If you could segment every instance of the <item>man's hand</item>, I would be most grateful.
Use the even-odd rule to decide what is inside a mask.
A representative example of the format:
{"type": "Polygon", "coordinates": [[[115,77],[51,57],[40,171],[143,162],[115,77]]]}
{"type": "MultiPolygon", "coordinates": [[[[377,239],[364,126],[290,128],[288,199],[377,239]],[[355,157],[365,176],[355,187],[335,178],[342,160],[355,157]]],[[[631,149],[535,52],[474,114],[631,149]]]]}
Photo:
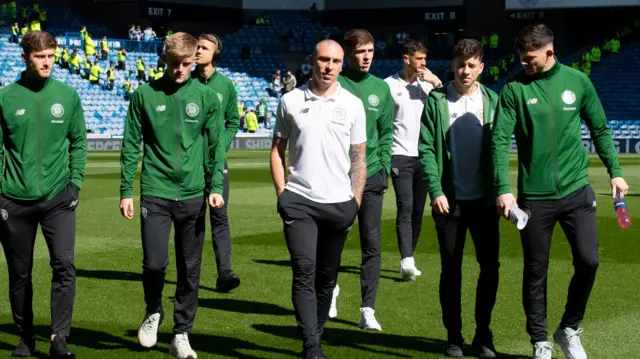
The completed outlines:
{"type": "Polygon", "coordinates": [[[211,208],[219,208],[223,207],[225,203],[223,198],[220,194],[214,193],[209,195],[208,202],[211,208]]]}
{"type": "Polygon", "coordinates": [[[449,212],[449,205],[446,196],[440,196],[432,200],[431,206],[437,213],[444,214],[448,214],[449,212]]]}
{"type": "Polygon", "coordinates": [[[507,193],[500,195],[496,200],[496,205],[498,210],[504,217],[508,219],[509,217],[510,208],[513,204],[514,205],[518,208],[517,202],[513,194],[509,193],[507,193]]]}
{"type": "Polygon", "coordinates": [[[629,187],[626,182],[622,177],[616,177],[611,180],[612,192],[612,197],[615,201],[618,190],[620,193],[620,197],[623,198],[627,194],[629,187]]]}
{"type": "Polygon", "coordinates": [[[433,85],[435,87],[433,88],[438,88],[442,87],[442,85],[440,81],[429,69],[425,68],[422,68],[418,70],[418,76],[421,80],[429,83],[433,85]]]}
{"type": "Polygon", "coordinates": [[[125,198],[120,200],[120,209],[122,216],[126,218],[127,219],[132,220],[134,215],[134,211],[133,198],[125,198]]]}

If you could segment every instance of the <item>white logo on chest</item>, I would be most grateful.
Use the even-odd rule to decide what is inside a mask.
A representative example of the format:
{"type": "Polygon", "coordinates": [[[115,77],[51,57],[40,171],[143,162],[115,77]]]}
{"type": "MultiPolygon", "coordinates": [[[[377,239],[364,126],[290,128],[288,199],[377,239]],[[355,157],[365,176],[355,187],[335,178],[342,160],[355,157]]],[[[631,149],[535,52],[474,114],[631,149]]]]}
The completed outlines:
{"type": "Polygon", "coordinates": [[[565,90],[562,94],[561,99],[562,97],[563,102],[568,105],[572,105],[576,100],[576,96],[575,93],[569,90],[565,90]]]}
{"type": "Polygon", "coordinates": [[[199,108],[197,104],[193,103],[189,103],[186,107],[186,114],[190,117],[195,117],[197,116],[199,112],[199,108]]]}
{"type": "Polygon", "coordinates": [[[346,111],[343,109],[338,107],[333,110],[333,117],[337,120],[341,121],[345,119],[346,117],[346,111]]]}
{"type": "Polygon", "coordinates": [[[217,96],[220,103],[222,104],[223,100],[223,95],[219,93],[217,93],[217,96]]]}
{"type": "Polygon", "coordinates": [[[166,106],[164,105],[160,105],[156,107],[156,111],[158,112],[162,112],[166,110],[166,106]]]}
{"type": "Polygon", "coordinates": [[[370,105],[375,107],[376,106],[379,104],[379,99],[376,94],[372,94],[368,96],[368,101],[370,105]]]}
{"type": "Polygon", "coordinates": [[[18,109],[15,114],[17,116],[21,116],[25,114],[25,109],[18,109]]]}
{"type": "Polygon", "coordinates": [[[61,104],[55,103],[57,104],[52,105],[51,109],[51,113],[54,117],[59,118],[63,116],[64,114],[64,108],[61,104]]]}

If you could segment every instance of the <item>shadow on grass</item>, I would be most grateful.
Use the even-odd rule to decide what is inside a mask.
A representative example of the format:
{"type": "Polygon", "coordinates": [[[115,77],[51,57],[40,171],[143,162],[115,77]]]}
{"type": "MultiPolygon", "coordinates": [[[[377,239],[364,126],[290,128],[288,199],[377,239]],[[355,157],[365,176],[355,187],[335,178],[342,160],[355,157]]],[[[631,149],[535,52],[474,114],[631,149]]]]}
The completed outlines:
{"type": "MultiPolygon", "coordinates": [[[[100,351],[109,350],[125,349],[131,351],[138,351],[143,350],[136,341],[131,341],[103,332],[90,329],[72,327],[68,343],[72,351],[74,347],[82,347],[100,351]]],[[[36,348],[37,352],[35,358],[50,358],[48,354],[49,347],[50,326],[38,325],[35,329],[37,339],[36,348]]],[[[17,330],[12,324],[2,324],[0,327],[0,332],[16,335],[16,346],[19,340],[17,330]]],[[[0,351],[12,351],[14,347],[6,347],[5,342],[0,345],[0,351]]]]}
{"type": "MultiPolygon", "coordinates": [[[[329,346],[338,347],[345,347],[362,351],[388,356],[403,357],[408,358],[412,356],[395,352],[393,350],[404,350],[427,353],[438,354],[442,354],[446,346],[446,341],[442,340],[410,336],[404,336],[391,334],[366,332],[361,330],[352,330],[333,328],[326,328],[322,337],[322,342],[329,346]]],[[[296,340],[300,340],[300,334],[299,329],[295,326],[291,326],[260,324],[255,324],[251,327],[261,332],[271,334],[275,336],[296,340]]],[[[500,354],[499,358],[514,359],[526,359],[530,357],[521,355],[505,354],[500,354]]],[[[469,346],[465,346],[464,350],[469,353],[474,353],[473,349],[469,346]]]]}
{"type": "MultiPolygon", "coordinates": [[[[290,267],[290,260],[276,260],[256,259],[252,259],[253,262],[260,264],[272,265],[286,267],[290,267]]],[[[342,273],[360,275],[360,268],[355,266],[341,266],[339,272],[342,273]]],[[[397,277],[393,277],[381,274],[380,277],[382,279],[386,279],[391,280],[397,282],[404,282],[403,278],[397,277]]],[[[398,273],[398,272],[390,270],[381,269],[381,272],[394,273],[398,273]]]]}
{"type": "MultiPolygon", "coordinates": [[[[109,270],[99,270],[83,269],[77,268],[76,273],[77,277],[89,278],[94,279],[106,280],[129,281],[142,282],[142,274],[140,273],[129,272],[109,270]]],[[[211,291],[216,291],[214,288],[200,285],[198,288],[211,291]]],[[[167,280],[165,278],[165,283],[174,285],[178,284],[175,281],[167,280]]]]}

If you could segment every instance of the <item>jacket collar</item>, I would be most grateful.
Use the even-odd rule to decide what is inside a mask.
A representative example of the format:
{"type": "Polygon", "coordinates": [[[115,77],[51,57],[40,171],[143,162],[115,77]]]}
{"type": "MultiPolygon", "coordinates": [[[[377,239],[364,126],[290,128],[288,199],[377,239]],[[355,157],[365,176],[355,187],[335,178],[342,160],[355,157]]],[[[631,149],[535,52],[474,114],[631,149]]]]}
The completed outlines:
{"type": "Polygon", "coordinates": [[[351,80],[355,82],[361,82],[367,80],[367,79],[372,76],[367,72],[362,72],[354,70],[349,67],[348,67],[342,72],[342,76],[351,80]]]}
{"type": "Polygon", "coordinates": [[[49,77],[45,79],[39,79],[28,76],[24,70],[20,76],[19,84],[30,90],[34,92],[38,92],[42,90],[48,86],[53,80],[49,77]]]}

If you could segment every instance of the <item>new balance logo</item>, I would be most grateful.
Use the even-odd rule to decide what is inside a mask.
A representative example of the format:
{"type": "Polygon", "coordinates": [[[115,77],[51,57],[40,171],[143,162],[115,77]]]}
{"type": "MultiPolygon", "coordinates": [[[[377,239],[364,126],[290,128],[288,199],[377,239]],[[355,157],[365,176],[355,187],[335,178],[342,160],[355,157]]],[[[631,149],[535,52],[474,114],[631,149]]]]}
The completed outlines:
{"type": "Polygon", "coordinates": [[[528,99],[527,102],[528,105],[534,105],[538,103],[538,99],[536,98],[530,98],[532,99],[528,99]]]}
{"type": "Polygon", "coordinates": [[[17,116],[21,116],[25,114],[25,109],[18,109],[15,114],[17,116]]]}
{"type": "Polygon", "coordinates": [[[301,113],[305,113],[305,114],[309,112],[309,108],[303,108],[304,109],[301,109],[300,113],[303,114],[301,113]]]}
{"type": "Polygon", "coordinates": [[[156,111],[158,112],[162,112],[165,111],[166,107],[165,105],[160,105],[156,107],[156,111]]]}

